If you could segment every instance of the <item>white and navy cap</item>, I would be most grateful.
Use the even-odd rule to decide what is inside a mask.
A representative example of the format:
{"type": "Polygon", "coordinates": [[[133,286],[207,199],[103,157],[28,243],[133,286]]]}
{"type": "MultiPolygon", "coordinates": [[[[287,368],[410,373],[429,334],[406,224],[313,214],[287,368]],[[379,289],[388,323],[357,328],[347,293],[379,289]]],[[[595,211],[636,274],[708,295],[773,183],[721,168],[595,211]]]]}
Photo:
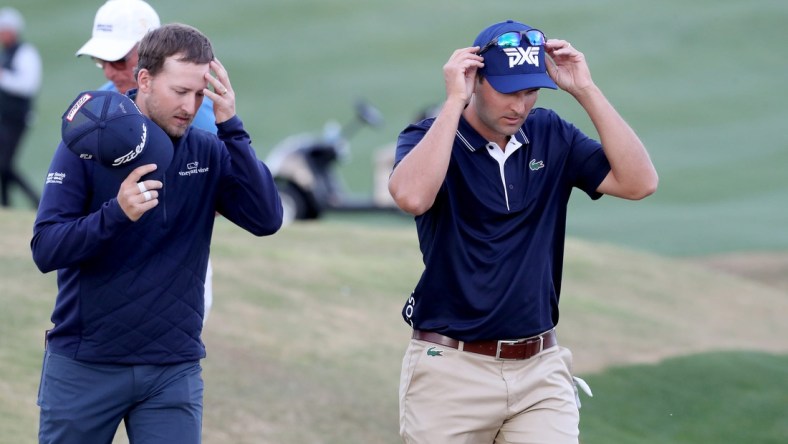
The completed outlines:
{"type": "Polygon", "coordinates": [[[79,94],[63,115],[61,133],[63,141],[68,148],[82,159],[96,161],[122,182],[133,169],[142,165],[156,163],[158,169],[144,178],[160,179],[172,161],[174,151],[172,140],[157,124],[141,113],[137,106],[128,96],[112,91],[87,91],[79,94]]]}
{"type": "Polygon", "coordinates": [[[506,94],[528,89],[549,88],[557,90],[557,86],[547,73],[546,58],[544,47],[544,34],[525,24],[511,20],[490,25],[479,34],[474,42],[474,46],[480,46],[480,54],[484,60],[484,66],[480,71],[495,90],[506,94]],[[518,36],[534,29],[540,41],[531,43],[528,38],[518,38],[512,46],[512,41],[504,39],[506,44],[499,44],[495,41],[510,33],[518,36]]]}

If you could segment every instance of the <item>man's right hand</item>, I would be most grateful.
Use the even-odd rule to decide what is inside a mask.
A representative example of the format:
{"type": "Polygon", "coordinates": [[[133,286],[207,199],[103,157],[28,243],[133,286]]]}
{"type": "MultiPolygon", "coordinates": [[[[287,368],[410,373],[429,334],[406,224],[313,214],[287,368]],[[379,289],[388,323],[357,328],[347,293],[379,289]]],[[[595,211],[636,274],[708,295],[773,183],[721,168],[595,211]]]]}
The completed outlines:
{"type": "Polygon", "coordinates": [[[453,100],[462,101],[465,105],[469,102],[474,90],[474,85],[477,69],[482,68],[484,65],[482,57],[476,54],[480,47],[469,47],[456,50],[444,66],[443,69],[446,86],[447,102],[453,100]]]}
{"type": "Polygon", "coordinates": [[[118,202],[121,208],[130,220],[136,222],[144,213],[158,205],[159,190],[163,185],[162,181],[154,180],[139,181],[143,176],[158,169],[156,164],[147,164],[134,169],[121,184],[117,197],[118,202]]]}

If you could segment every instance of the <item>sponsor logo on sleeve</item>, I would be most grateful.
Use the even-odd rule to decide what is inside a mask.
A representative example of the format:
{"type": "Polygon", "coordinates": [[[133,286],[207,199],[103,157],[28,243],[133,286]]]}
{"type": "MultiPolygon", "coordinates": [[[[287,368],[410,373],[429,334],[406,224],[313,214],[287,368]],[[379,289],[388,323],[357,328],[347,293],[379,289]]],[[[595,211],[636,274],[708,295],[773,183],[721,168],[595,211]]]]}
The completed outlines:
{"type": "Polygon", "coordinates": [[[46,184],[63,184],[64,181],[66,177],[66,173],[56,172],[49,172],[46,179],[46,184]]]}

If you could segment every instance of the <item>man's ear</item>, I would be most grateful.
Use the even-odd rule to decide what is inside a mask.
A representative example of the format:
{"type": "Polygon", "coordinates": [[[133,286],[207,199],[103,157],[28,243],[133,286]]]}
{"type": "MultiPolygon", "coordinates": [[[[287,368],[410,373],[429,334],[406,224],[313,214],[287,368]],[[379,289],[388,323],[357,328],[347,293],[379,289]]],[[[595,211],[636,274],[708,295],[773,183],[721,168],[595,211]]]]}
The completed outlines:
{"type": "Polygon", "coordinates": [[[472,93],[476,93],[478,88],[484,83],[485,79],[485,77],[481,75],[476,75],[472,93]]]}
{"type": "Polygon", "coordinates": [[[137,74],[137,82],[138,90],[146,93],[150,92],[152,77],[147,69],[141,69],[137,74]]]}

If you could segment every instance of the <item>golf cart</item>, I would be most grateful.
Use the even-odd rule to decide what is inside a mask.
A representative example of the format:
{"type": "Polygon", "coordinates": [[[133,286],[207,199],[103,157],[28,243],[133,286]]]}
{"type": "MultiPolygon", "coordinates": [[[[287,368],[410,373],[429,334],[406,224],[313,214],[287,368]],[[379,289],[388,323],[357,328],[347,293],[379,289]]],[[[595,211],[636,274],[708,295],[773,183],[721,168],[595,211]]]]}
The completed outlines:
{"type": "Polygon", "coordinates": [[[399,211],[387,191],[387,179],[392,167],[394,158],[394,147],[390,144],[379,151],[376,157],[375,190],[372,197],[360,197],[349,194],[345,188],[337,170],[338,164],[350,155],[349,139],[363,126],[379,127],[383,125],[383,115],[374,107],[365,101],[360,100],[355,103],[355,119],[343,126],[334,120],[326,123],[321,134],[302,133],[287,137],[274,147],[265,160],[273,175],[284,207],[284,223],[288,224],[294,220],[318,219],[327,211],[399,211]]]}

